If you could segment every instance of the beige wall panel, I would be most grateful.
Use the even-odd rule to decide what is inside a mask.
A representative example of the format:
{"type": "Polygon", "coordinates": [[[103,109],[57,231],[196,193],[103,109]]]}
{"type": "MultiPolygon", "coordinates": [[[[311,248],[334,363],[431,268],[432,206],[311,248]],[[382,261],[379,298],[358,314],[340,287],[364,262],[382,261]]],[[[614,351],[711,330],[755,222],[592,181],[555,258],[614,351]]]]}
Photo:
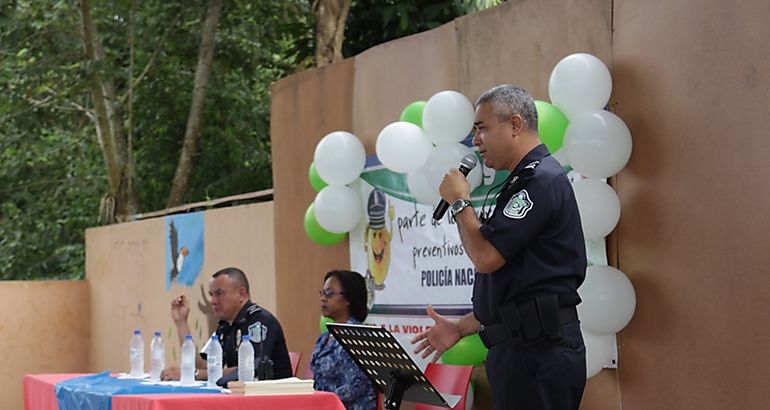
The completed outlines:
{"type": "Polygon", "coordinates": [[[90,324],[89,318],[88,285],[87,281],[1,281],[0,286],[0,330],[3,336],[0,342],[0,361],[3,365],[3,370],[0,374],[0,409],[23,409],[22,379],[25,374],[48,373],[79,373],[88,371],[88,359],[90,324]]]}
{"type": "Polygon", "coordinates": [[[275,251],[273,237],[273,202],[253,204],[207,211],[205,215],[206,233],[206,244],[216,245],[216,251],[206,251],[206,259],[204,263],[204,273],[206,277],[206,287],[212,274],[221,268],[232,266],[242,268],[249,278],[252,301],[276,314],[275,251]]]}
{"type": "Polygon", "coordinates": [[[616,0],[615,4],[614,97],[616,112],[626,121],[634,138],[632,160],[616,180],[623,211],[617,233],[619,267],[631,278],[637,293],[636,315],[620,336],[619,376],[623,409],[766,409],[770,400],[770,367],[768,361],[770,330],[766,324],[770,308],[768,267],[770,263],[770,182],[770,147],[766,123],[770,115],[770,54],[768,50],[770,2],[759,0],[732,2],[714,0],[650,1],[616,0]]]}
{"type": "Polygon", "coordinates": [[[611,31],[612,1],[606,0],[511,0],[500,6],[456,19],[458,34],[458,66],[461,91],[473,101],[482,93],[493,86],[504,83],[515,84],[529,91],[535,98],[548,101],[548,80],[553,67],[564,57],[575,52],[589,52],[600,58],[609,66],[611,62],[611,31]]]}
{"type": "MultiPolygon", "coordinates": [[[[148,349],[149,338],[154,330],[160,329],[167,338],[171,322],[168,312],[169,295],[165,295],[165,263],[163,218],[134,222],[89,229],[86,232],[86,277],[90,284],[90,296],[92,311],[91,345],[90,360],[92,371],[110,370],[114,372],[124,372],[129,370],[128,348],[132,329],[141,329],[148,349]]],[[[168,360],[173,356],[169,351],[168,360]]]]}
{"type": "Polygon", "coordinates": [[[369,154],[374,153],[376,140],[379,133],[389,123],[397,121],[403,109],[412,102],[421,100],[426,101],[434,94],[442,90],[457,89],[457,66],[456,29],[453,21],[435,29],[382,44],[372,48],[355,57],[355,67],[353,97],[353,131],[364,143],[369,154]]]}
{"type": "Polygon", "coordinates": [[[285,331],[289,350],[303,352],[302,367],[306,363],[319,332],[320,305],[317,292],[322,286],[323,275],[330,269],[350,267],[347,241],[330,247],[320,246],[310,241],[305,234],[303,224],[304,213],[316,195],[308,181],[308,168],[312,161],[315,147],[323,136],[334,130],[351,130],[352,95],[354,60],[350,59],[283,79],[272,85],[271,134],[274,188],[275,220],[274,230],[276,265],[277,312],[285,331]]]}
{"type": "MultiPolygon", "coordinates": [[[[272,203],[259,203],[204,212],[204,262],[198,278],[190,288],[173,282],[170,290],[165,290],[165,245],[164,218],[160,218],[90,229],[86,232],[86,272],[91,288],[90,296],[92,309],[91,371],[128,371],[128,347],[132,329],[140,328],[145,340],[146,359],[149,354],[149,343],[153,331],[160,330],[167,341],[167,365],[178,365],[179,353],[178,336],[169,314],[170,300],[183,292],[189,297],[191,311],[189,321],[196,345],[201,346],[201,342],[212,332],[215,321],[209,314],[208,283],[212,273],[224,267],[235,266],[245,271],[252,286],[252,296],[255,301],[271,311],[275,311],[275,284],[274,255],[272,243],[272,203]]],[[[145,359],[145,365],[149,371],[149,360],[145,359]]]]}
{"type": "Polygon", "coordinates": [[[587,381],[583,397],[580,408],[582,410],[618,410],[622,408],[621,406],[617,375],[617,371],[612,369],[605,369],[587,381]]]}

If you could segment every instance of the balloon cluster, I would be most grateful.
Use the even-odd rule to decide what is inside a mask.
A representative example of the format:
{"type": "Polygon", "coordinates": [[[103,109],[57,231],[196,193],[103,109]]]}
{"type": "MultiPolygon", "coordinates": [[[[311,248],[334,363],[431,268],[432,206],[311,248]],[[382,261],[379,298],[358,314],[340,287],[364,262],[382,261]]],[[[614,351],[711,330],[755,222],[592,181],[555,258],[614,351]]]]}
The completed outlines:
{"type": "Polygon", "coordinates": [[[322,245],[333,245],[343,240],[349,231],[359,223],[363,214],[362,206],[358,194],[349,185],[357,181],[365,166],[366,156],[363,144],[355,135],[344,131],[336,131],[325,135],[316,146],[314,160],[309,169],[310,184],[317,192],[314,202],[307,208],[304,219],[304,226],[306,233],[311,240],[322,245]]]}
{"type": "MultiPolygon", "coordinates": [[[[467,146],[461,143],[469,134],[473,127],[474,111],[471,102],[461,93],[449,89],[435,94],[427,101],[419,101],[409,104],[403,111],[399,120],[384,127],[377,137],[376,148],[377,157],[386,168],[396,173],[405,173],[408,189],[416,202],[433,206],[440,200],[438,188],[445,173],[452,168],[457,168],[462,158],[473,151],[467,146]]],[[[483,181],[481,167],[476,167],[468,177],[473,190],[483,181]]]]}
{"type": "MultiPolygon", "coordinates": [[[[380,131],[376,141],[376,154],[382,165],[393,172],[405,174],[408,188],[416,202],[432,206],[440,200],[438,189],[444,174],[450,169],[458,167],[461,159],[473,150],[460,142],[467,137],[473,127],[474,115],[473,106],[467,98],[457,91],[445,90],[434,95],[427,101],[413,102],[404,109],[398,121],[389,124],[380,131]]],[[[363,145],[355,135],[344,131],[335,131],[323,137],[316,147],[313,161],[308,172],[309,182],[317,193],[315,200],[306,210],[304,224],[306,233],[311,240],[321,245],[333,245],[343,240],[349,231],[357,225],[363,215],[362,203],[355,190],[350,187],[359,177],[364,168],[366,157],[363,145]]],[[[476,167],[468,177],[473,190],[482,182],[482,167],[476,167]]]]}
{"type": "MultiPolygon", "coordinates": [[[[584,236],[587,241],[603,240],[617,225],[620,215],[620,202],[616,193],[604,180],[618,173],[628,163],[632,148],[631,133],[621,118],[603,108],[608,104],[612,88],[612,81],[609,71],[602,61],[589,54],[578,53],[565,57],[553,69],[549,82],[549,94],[553,105],[538,104],[540,136],[562,163],[567,163],[584,178],[575,182],[573,186],[582,222],[584,236]],[[542,121],[552,122],[548,130],[542,128],[542,121]],[[563,135],[562,139],[557,138],[560,131],[563,135]]],[[[587,351],[587,377],[593,377],[612,359],[615,348],[615,334],[629,322],[635,309],[635,293],[631,283],[624,273],[614,267],[593,265],[588,267],[585,281],[578,291],[583,301],[578,307],[587,351]]]]}

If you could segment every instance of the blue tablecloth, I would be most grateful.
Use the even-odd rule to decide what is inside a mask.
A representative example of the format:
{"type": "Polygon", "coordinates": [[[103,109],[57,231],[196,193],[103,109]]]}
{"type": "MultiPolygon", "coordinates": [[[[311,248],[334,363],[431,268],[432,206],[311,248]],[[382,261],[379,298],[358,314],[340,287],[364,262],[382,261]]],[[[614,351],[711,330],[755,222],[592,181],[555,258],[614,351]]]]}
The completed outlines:
{"type": "Polygon", "coordinates": [[[220,389],[190,386],[176,386],[153,384],[142,384],[142,380],[132,379],[120,379],[110,376],[109,371],[97,374],[91,375],[61,381],[55,385],[56,396],[60,410],[111,410],[111,399],[113,395],[120,394],[180,393],[219,393],[220,389]]]}

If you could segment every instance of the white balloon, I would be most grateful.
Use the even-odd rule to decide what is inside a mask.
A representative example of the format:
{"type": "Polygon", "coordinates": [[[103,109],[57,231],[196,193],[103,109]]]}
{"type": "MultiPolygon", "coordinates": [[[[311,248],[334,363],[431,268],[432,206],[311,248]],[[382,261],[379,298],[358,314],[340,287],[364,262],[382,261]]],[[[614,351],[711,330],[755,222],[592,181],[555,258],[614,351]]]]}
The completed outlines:
{"type": "Polygon", "coordinates": [[[423,128],[428,139],[436,145],[450,144],[460,142],[467,137],[473,127],[474,119],[474,109],[469,100],[459,92],[448,90],[437,93],[428,100],[423,111],[423,128]]]}
{"type": "Polygon", "coordinates": [[[565,57],[554,67],[549,80],[549,94],[552,104],[559,108],[571,121],[582,113],[602,109],[606,106],[612,91],[612,81],[610,73],[605,64],[593,55],[582,53],[577,53],[565,57]]]}
{"type": "Polygon", "coordinates": [[[613,346],[616,342],[616,334],[596,334],[586,331],[582,331],[586,352],[586,368],[587,378],[591,378],[600,372],[610,361],[614,351],[613,346]]]}
{"type": "MultiPolygon", "coordinates": [[[[357,196],[359,200],[362,216],[365,215],[363,211],[367,209],[369,195],[374,188],[365,181],[359,177],[351,183],[347,185],[357,196]]],[[[368,224],[368,218],[362,218],[360,223],[364,224],[368,224]]]]}
{"type": "Polygon", "coordinates": [[[614,189],[604,182],[597,179],[580,179],[573,184],[573,186],[580,215],[584,236],[586,241],[598,240],[607,236],[616,226],[620,217],[621,208],[619,199],[614,189]]]}
{"type": "Polygon", "coordinates": [[[315,167],[318,174],[322,179],[330,185],[344,185],[350,183],[359,177],[365,166],[366,156],[364,146],[358,138],[351,133],[343,131],[336,131],[326,135],[320,140],[315,149],[314,158],[315,167]]]}
{"type": "Polygon", "coordinates": [[[336,233],[348,232],[358,224],[363,215],[361,202],[357,194],[349,187],[342,185],[329,185],[321,190],[315,197],[314,208],[316,219],[319,225],[329,232],[336,233]]]}
{"type": "Polygon", "coordinates": [[[566,149],[562,147],[554,153],[552,155],[562,166],[566,166],[569,165],[569,161],[567,157],[566,149]]]}
{"type": "MultiPolygon", "coordinates": [[[[430,189],[438,194],[438,190],[441,183],[446,172],[453,168],[459,168],[460,162],[465,155],[473,153],[475,155],[472,149],[460,143],[453,143],[455,144],[440,145],[433,148],[427,160],[424,168],[430,189]]],[[[482,178],[482,165],[477,165],[469,174],[467,178],[471,185],[471,192],[481,184],[482,178]]],[[[478,160],[477,164],[482,162],[478,160]]]]}
{"type": "Polygon", "coordinates": [[[581,174],[591,178],[606,178],[614,175],[624,168],[631,156],[632,146],[632,141],[630,132],[623,120],[613,113],[606,111],[596,111],[581,115],[574,120],[570,122],[565,132],[564,143],[571,166],[581,174]]]}
{"type": "Polygon", "coordinates": [[[441,200],[438,190],[430,185],[427,178],[427,174],[424,167],[423,167],[415,171],[407,174],[407,184],[409,191],[414,197],[416,202],[422,204],[434,206],[441,200]]]}
{"type": "Polygon", "coordinates": [[[578,312],[583,328],[591,332],[599,334],[614,334],[623,329],[630,321],[634,313],[636,302],[634,287],[624,273],[614,267],[594,265],[587,268],[585,281],[578,290],[582,302],[578,307],[578,312]]]}
{"type": "Polygon", "coordinates": [[[432,145],[423,132],[421,128],[414,124],[407,122],[400,121],[389,124],[382,129],[377,138],[376,145],[376,155],[385,167],[395,172],[402,173],[410,172],[416,170],[422,166],[430,153],[432,145]]]}

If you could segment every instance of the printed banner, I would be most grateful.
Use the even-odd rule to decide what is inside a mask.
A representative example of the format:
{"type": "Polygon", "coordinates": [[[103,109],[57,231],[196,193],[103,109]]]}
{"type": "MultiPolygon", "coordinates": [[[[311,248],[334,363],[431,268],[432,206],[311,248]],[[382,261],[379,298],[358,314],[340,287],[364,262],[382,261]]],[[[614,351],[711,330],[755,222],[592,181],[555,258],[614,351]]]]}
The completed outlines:
{"type": "MultiPolygon", "coordinates": [[[[367,159],[367,168],[353,187],[361,198],[365,215],[360,225],[350,232],[350,252],[351,268],[366,275],[372,313],[412,315],[424,316],[426,305],[431,304],[442,314],[461,315],[472,311],[471,296],[476,272],[461,243],[455,222],[449,211],[440,221],[434,221],[432,217],[434,206],[416,203],[408,188],[405,174],[395,173],[381,166],[374,155],[367,159]]],[[[485,167],[479,160],[483,175],[481,186],[474,191],[471,198],[477,210],[490,212],[495,198],[489,191],[507,178],[508,172],[497,172],[485,167]]]]}
{"type": "MultiPolygon", "coordinates": [[[[351,186],[360,196],[365,214],[360,225],[350,232],[349,244],[351,269],[365,274],[369,291],[370,312],[381,321],[394,314],[388,322],[394,329],[405,329],[421,320],[429,303],[440,313],[452,316],[464,315],[472,310],[471,298],[476,272],[461,243],[455,222],[449,212],[439,221],[432,220],[433,206],[416,203],[408,189],[405,175],[386,170],[373,155],[367,159],[367,167],[359,181],[351,186]]],[[[498,185],[507,178],[509,172],[498,172],[484,167],[482,185],[473,192],[471,200],[477,213],[491,213],[498,185]]],[[[586,243],[589,264],[607,264],[605,240],[586,243]]],[[[572,182],[583,177],[571,170],[568,175],[572,182]]]]}

